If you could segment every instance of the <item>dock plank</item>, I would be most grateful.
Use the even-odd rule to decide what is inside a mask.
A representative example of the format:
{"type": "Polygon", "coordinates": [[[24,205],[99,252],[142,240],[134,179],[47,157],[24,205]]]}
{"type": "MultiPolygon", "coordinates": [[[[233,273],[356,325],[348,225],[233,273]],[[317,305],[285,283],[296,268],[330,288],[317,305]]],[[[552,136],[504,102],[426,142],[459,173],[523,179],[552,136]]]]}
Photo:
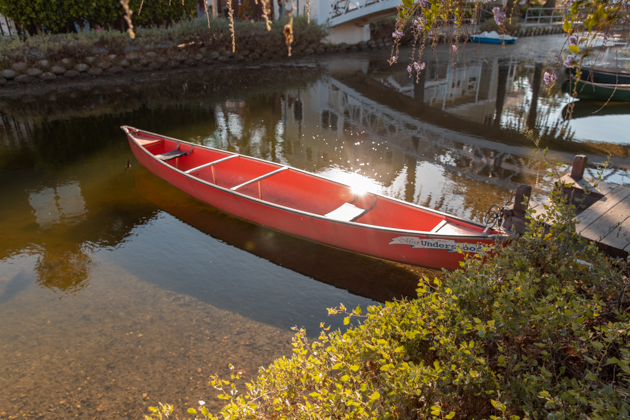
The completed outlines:
{"type": "MultiPolygon", "coordinates": [[[[576,217],[577,222],[576,231],[580,234],[588,239],[597,240],[605,237],[616,224],[623,221],[626,217],[613,221],[608,213],[621,202],[627,199],[630,195],[630,187],[618,186],[601,199],[585,210],[576,217]],[[604,232],[593,229],[586,231],[592,225],[600,219],[602,219],[600,224],[596,227],[601,230],[607,222],[611,227],[602,235],[604,232]]],[[[623,205],[617,210],[623,210],[625,205],[623,205]]],[[[619,218],[618,211],[616,211],[617,217],[619,218]]]]}
{"type": "Polygon", "coordinates": [[[620,228],[630,215],[630,201],[627,200],[619,202],[600,218],[585,229],[580,234],[586,238],[593,240],[601,244],[613,247],[616,249],[624,249],[628,243],[624,241],[623,231],[620,228]]]}
{"type": "Polygon", "coordinates": [[[601,244],[618,250],[622,250],[627,252],[630,247],[630,214],[626,219],[615,226],[607,236],[601,240],[601,244]]]}

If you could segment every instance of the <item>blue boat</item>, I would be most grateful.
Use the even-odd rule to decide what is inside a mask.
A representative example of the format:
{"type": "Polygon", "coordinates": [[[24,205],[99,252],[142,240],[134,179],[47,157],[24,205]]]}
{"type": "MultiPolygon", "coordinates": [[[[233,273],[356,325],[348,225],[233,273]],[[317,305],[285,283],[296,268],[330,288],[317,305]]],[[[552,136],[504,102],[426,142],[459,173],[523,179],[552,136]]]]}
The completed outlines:
{"type": "Polygon", "coordinates": [[[471,42],[481,43],[498,44],[514,44],[517,38],[509,35],[504,35],[498,34],[495,30],[490,32],[482,32],[481,34],[471,35],[470,38],[471,42]]]}

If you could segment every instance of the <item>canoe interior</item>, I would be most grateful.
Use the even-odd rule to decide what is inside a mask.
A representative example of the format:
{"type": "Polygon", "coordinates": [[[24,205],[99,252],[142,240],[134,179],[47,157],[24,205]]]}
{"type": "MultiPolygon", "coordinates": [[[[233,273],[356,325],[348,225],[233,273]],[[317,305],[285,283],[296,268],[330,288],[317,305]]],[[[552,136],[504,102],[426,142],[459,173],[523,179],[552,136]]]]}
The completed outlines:
{"type": "Polygon", "coordinates": [[[483,230],[482,226],[450,218],[446,215],[370,193],[355,194],[351,187],[314,175],[285,167],[281,165],[223,151],[205,148],[137,131],[133,136],[140,145],[149,153],[157,157],[178,150],[188,154],[163,161],[164,163],[207,183],[234,190],[242,194],[262,200],[269,203],[304,212],[325,216],[348,203],[365,210],[358,218],[349,220],[356,223],[381,227],[434,233],[442,235],[481,235],[483,230]]]}

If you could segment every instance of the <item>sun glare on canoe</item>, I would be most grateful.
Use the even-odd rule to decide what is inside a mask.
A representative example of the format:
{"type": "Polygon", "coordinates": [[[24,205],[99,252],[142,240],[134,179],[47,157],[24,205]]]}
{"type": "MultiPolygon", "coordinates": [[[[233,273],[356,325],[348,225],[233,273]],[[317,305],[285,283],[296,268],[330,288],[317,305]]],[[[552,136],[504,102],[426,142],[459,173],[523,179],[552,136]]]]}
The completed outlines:
{"type": "Polygon", "coordinates": [[[339,182],[349,185],[352,189],[353,193],[360,195],[369,192],[381,192],[382,188],[382,185],[372,179],[360,174],[351,172],[347,172],[337,168],[328,168],[328,169],[319,173],[321,175],[339,182]]]}

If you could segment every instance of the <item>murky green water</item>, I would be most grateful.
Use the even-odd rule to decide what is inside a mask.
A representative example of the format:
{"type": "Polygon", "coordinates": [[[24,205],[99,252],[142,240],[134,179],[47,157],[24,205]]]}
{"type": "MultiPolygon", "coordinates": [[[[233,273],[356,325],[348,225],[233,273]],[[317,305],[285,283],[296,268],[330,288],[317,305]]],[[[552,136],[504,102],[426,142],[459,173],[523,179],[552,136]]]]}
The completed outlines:
{"type": "Polygon", "coordinates": [[[322,320],[340,329],[343,320],[326,317],[326,308],[342,303],[351,307],[413,294],[418,278],[433,272],[356,255],[282,235],[223,214],[183,194],[135,163],[119,125],[124,124],[309,170],[405,200],[479,221],[490,204],[504,202],[518,183],[534,184],[537,198],[543,196],[552,184],[541,177],[530,140],[520,132],[526,127],[541,133],[552,157],[569,165],[575,153],[586,153],[596,162],[611,151],[616,167],[605,174],[612,182],[627,180],[629,137],[623,105],[605,109],[609,115],[592,115],[593,104],[575,105],[575,120],[564,121],[564,109],[572,100],[557,87],[548,92],[541,84],[540,74],[554,58],[550,51],[563,38],[541,37],[522,41],[513,48],[482,48],[483,60],[470,46],[455,68],[441,52],[427,63],[426,77],[415,85],[407,77],[405,65],[388,67],[385,52],[328,57],[288,67],[270,65],[151,75],[104,83],[87,80],[72,88],[0,93],[0,418],[137,418],[158,401],[174,403],[181,410],[203,399],[215,410],[219,405],[207,380],[211,373],[227,374],[229,362],[250,378],[260,366],[290,352],[291,326],[303,327],[314,337],[322,320]]]}

